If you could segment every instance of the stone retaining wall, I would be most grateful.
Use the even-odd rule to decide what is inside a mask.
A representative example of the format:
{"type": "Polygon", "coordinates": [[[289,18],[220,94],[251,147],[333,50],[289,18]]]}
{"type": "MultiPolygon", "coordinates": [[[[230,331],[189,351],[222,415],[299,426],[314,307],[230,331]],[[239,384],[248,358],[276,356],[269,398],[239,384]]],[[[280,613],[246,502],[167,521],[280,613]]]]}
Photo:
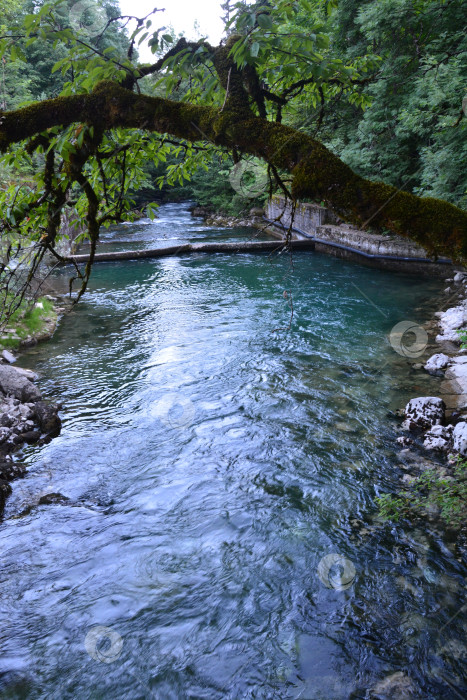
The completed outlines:
{"type": "MultiPolygon", "coordinates": [[[[298,203],[293,223],[295,237],[312,237],[316,240],[316,251],[334,255],[341,258],[357,261],[370,266],[393,270],[443,276],[452,272],[452,264],[446,260],[434,262],[427,255],[425,249],[406,238],[394,234],[382,235],[367,232],[339,222],[339,218],[328,209],[312,203],[298,203]]],[[[271,222],[280,219],[281,225],[287,227],[291,220],[291,203],[286,201],[283,196],[275,195],[268,203],[266,210],[266,218],[271,222]]]]}

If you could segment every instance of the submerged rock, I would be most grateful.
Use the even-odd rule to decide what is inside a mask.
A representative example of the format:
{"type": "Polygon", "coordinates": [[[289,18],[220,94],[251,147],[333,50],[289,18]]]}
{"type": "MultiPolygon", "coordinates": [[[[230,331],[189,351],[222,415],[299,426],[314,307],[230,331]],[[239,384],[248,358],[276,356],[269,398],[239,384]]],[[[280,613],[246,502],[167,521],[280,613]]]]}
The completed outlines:
{"type": "Polygon", "coordinates": [[[409,401],[405,409],[405,420],[402,425],[404,429],[413,430],[418,428],[423,429],[428,429],[435,425],[440,425],[444,420],[446,406],[443,400],[437,397],[419,397],[409,401]]]}
{"type": "Polygon", "coordinates": [[[51,492],[53,493],[46,494],[40,497],[39,502],[38,500],[38,505],[45,505],[58,504],[56,503],[62,504],[68,502],[69,498],[60,493],[51,492]]]}
{"type": "Polygon", "coordinates": [[[370,692],[370,698],[377,700],[409,700],[415,696],[416,689],[412,680],[402,672],[396,672],[376,684],[370,692]]]}

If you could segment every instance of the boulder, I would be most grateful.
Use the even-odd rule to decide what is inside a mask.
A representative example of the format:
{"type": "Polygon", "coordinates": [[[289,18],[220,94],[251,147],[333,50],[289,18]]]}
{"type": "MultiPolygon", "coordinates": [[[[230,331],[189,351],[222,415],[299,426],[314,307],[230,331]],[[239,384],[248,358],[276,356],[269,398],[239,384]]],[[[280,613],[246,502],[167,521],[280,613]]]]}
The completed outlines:
{"type": "Polygon", "coordinates": [[[40,497],[38,504],[43,505],[62,504],[68,502],[69,498],[60,493],[49,493],[40,497]]]}
{"type": "Polygon", "coordinates": [[[8,428],[12,428],[15,423],[15,419],[11,415],[7,413],[4,413],[0,415],[0,429],[3,427],[8,428]]]}
{"type": "Polygon", "coordinates": [[[12,490],[10,484],[6,481],[0,479],[0,513],[3,511],[4,505],[7,497],[11,494],[12,490]]]}
{"type": "Polygon", "coordinates": [[[41,394],[38,388],[26,377],[21,374],[13,367],[4,365],[0,365],[0,391],[7,396],[12,396],[22,402],[34,402],[41,399],[41,394]]]}
{"type": "Polygon", "coordinates": [[[467,273],[462,271],[458,271],[454,276],[453,281],[457,283],[462,282],[467,275],[467,273]]]}
{"type": "Polygon", "coordinates": [[[55,437],[60,434],[61,426],[61,420],[57,413],[57,407],[42,401],[37,401],[34,406],[34,415],[38,422],[43,433],[45,433],[51,437],[55,437]]]}
{"type": "Polygon", "coordinates": [[[30,380],[30,381],[34,382],[38,379],[38,375],[34,372],[31,370],[19,367],[15,367],[14,369],[23,376],[30,380]]]}
{"type": "Polygon", "coordinates": [[[41,432],[37,430],[27,430],[27,431],[20,433],[15,440],[18,444],[26,443],[31,444],[38,442],[41,436],[41,432]]]}
{"type": "Polygon", "coordinates": [[[10,437],[11,433],[11,432],[10,428],[6,427],[0,427],[0,445],[4,442],[10,437]]]}
{"type": "Polygon", "coordinates": [[[396,439],[396,443],[404,447],[408,447],[412,445],[413,445],[413,440],[405,436],[401,436],[396,439]]]}
{"type": "Polygon", "coordinates": [[[442,371],[447,367],[450,360],[448,356],[443,353],[437,353],[429,358],[429,359],[424,366],[424,368],[429,374],[434,375],[442,375],[442,371]]]}
{"type": "Polygon", "coordinates": [[[422,429],[428,429],[435,425],[440,425],[444,420],[445,411],[446,407],[444,402],[441,398],[435,397],[420,397],[410,400],[405,409],[405,420],[402,427],[409,430],[422,429]]]}
{"type": "Polygon", "coordinates": [[[442,332],[436,337],[436,342],[450,341],[458,343],[460,342],[457,331],[463,328],[467,323],[467,306],[465,301],[458,306],[453,307],[435,315],[439,316],[439,324],[442,332]]]}
{"type": "Polygon", "coordinates": [[[460,422],[454,427],[453,434],[453,449],[457,452],[464,456],[467,455],[467,422],[460,422]]]}
{"type": "Polygon", "coordinates": [[[453,430],[453,426],[451,425],[445,427],[440,425],[435,425],[424,435],[424,448],[430,450],[441,450],[448,449],[451,441],[453,430]]]}
{"type": "Polygon", "coordinates": [[[6,481],[10,481],[23,476],[26,471],[26,466],[22,463],[0,458],[0,479],[6,481]]]}

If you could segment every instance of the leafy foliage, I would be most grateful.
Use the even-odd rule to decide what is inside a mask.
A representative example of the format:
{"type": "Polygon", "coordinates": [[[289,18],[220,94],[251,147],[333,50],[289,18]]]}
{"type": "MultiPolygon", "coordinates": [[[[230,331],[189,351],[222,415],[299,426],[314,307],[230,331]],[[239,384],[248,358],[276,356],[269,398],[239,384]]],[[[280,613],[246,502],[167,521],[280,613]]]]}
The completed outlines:
{"type": "Polygon", "coordinates": [[[441,476],[437,469],[430,467],[413,479],[408,489],[402,491],[396,496],[385,494],[377,499],[381,517],[386,520],[398,521],[403,518],[424,517],[435,509],[446,525],[459,528],[467,524],[467,460],[459,457],[452,471],[452,476],[441,476]]]}
{"type": "MultiPolygon", "coordinates": [[[[467,209],[467,120],[461,108],[467,84],[467,36],[465,30],[465,2],[458,0],[447,2],[440,0],[383,0],[377,3],[366,0],[341,0],[329,21],[333,51],[345,60],[356,61],[360,55],[370,52],[380,59],[368,72],[369,81],[364,87],[365,104],[353,106],[332,95],[325,108],[325,116],[321,121],[320,137],[356,171],[366,177],[384,181],[419,195],[439,197],[467,209]]],[[[307,104],[302,103],[293,122],[314,130],[320,115],[307,104]]]]}

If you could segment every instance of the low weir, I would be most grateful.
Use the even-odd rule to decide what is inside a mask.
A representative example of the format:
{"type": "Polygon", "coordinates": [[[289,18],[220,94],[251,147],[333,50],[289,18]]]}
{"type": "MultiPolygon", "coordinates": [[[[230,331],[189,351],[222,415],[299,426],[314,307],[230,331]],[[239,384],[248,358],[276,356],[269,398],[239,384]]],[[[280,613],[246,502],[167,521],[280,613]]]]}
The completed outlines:
{"type": "MultiPolygon", "coordinates": [[[[229,243],[224,242],[220,243],[213,242],[205,243],[185,244],[174,246],[142,250],[132,250],[103,253],[95,253],[94,262],[106,262],[164,257],[168,256],[201,253],[246,253],[268,251],[279,251],[284,249],[285,241],[274,240],[272,241],[253,241],[229,243]]],[[[310,239],[290,241],[286,247],[295,250],[314,250],[315,246],[314,241],[310,239]]],[[[86,263],[91,258],[88,254],[70,256],[69,261],[76,263],[86,263]]]]}

